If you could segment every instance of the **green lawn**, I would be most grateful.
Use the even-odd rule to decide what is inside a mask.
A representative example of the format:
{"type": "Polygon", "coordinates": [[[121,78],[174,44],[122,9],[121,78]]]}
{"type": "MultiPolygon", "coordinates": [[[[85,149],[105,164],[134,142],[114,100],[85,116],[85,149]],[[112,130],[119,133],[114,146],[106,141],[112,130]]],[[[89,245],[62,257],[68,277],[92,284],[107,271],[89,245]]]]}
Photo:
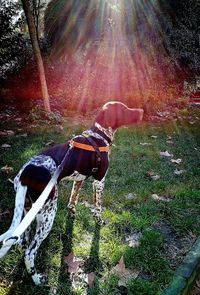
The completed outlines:
{"type": "MultiPolygon", "coordinates": [[[[181,113],[179,120],[157,124],[144,123],[134,128],[123,128],[116,133],[114,144],[111,153],[111,163],[107,177],[103,200],[103,214],[104,224],[100,227],[96,225],[89,208],[82,202],[87,201],[92,204],[92,192],[90,179],[86,182],[81,192],[75,220],[70,220],[67,216],[67,205],[72,184],[65,182],[61,183],[59,189],[58,211],[52,231],[40,249],[37,261],[38,270],[47,274],[48,278],[47,284],[42,287],[34,286],[23,265],[22,254],[18,247],[13,247],[9,253],[0,263],[0,294],[21,294],[25,295],[38,294],[72,294],[113,295],[117,294],[150,295],[156,295],[166,287],[173,275],[175,269],[200,233],[200,144],[200,112],[196,111],[191,114],[187,112],[181,113]],[[67,272],[67,268],[63,258],[73,251],[76,257],[82,259],[84,263],[78,274],[71,277],[67,272]],[[120,286],[118,275],[113,270],[113,266],[117,265],[122,255],[127,269],[138,274],[136,279],[132,277],[120,286]],[[94,287],[88,288],[84,281],[87,273],[95,273],[94,287]],[[161,157],[159,153],[167,150],[174,157],[161,157]],[[181,158],[182,162],[178,165],[170,162],[171,158],[176,159],[181,158]],[[179,175],[173,174],[176,169],[185,171],[179,175]],[[127,240],[134,242],[134,237],[138,237],[136,245],[130,244],[127,240]],[[161,177],[155,181],[151,179],[152,174],[161,177]],[[151,194],[158,194],[158,199],[152,199],[151,194]],[[194,118],[195,123],[191,122],[194,118]]],[[[51,126],[28,129],[28,136],[21,136],[26,130],[17,130],[16,126],[3,125],[0,129],[12,129],[17,133],[12,136],[0,136],[0,144],[11,144],[10,148],[1,148],[0,168],[6,165],[13,167],[13,171],[8,173],[0,171],[0,233],[4,232],[8,227],[11,221],[14,204],[14,192],[8,178],[13,179],[19,169],[30,157],[46,147],[46,143],[53,139],[55,143],[63,142],[89,126],[75,127],[65,123],[63,131],[51,126]]]]}

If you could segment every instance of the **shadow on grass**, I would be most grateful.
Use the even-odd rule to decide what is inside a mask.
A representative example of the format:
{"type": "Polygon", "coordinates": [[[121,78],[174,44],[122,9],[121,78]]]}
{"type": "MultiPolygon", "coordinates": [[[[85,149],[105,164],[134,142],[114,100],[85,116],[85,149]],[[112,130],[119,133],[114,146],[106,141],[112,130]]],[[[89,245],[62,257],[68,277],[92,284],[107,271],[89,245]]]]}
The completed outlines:
{"type": "Polygon", "coordinates": [[[93,273],[95,274],[95,278],[94,285],[91,289],[91,287],[88,287],[87,292],[88,295],[90,294],[94,294],[96,295],[100,294],[99,281],[99,277],[100,273],[102,270],[102,264],[99,258],[99,248],[100,234],[100,230],[101,226],[97,223],[96,223],[93,237],[91,249],[90,254],[88,259],[85,263],[85,272],[88,273],[93,273]]]}
{"type": "MultiPolygon", "coordinates": [[[[12,276],[11,281],[13,282],[11,287],[9,289],[6,294],[9,295],[13,295],[17,294],[28,295],[34,294],[43,295],[49,294],[49,287],[44,285],[40,286],[35,286],[32,280],[30,275],[27,272],[24,262],[24,252],[23,252],[21,257],[17,265],[17,266],[14,267],[14,271],[12,272],[12,276]]],[[[41,273],[47,274],[47,270],[50,264],[50,262],[49,258],[46,253],[46,250],[49,246],[50,241],[48,236],[47,240],[43,243],[41,248],[39,248],[39,256],[43,257],[41,265],[38,265],[37,260],[35,261],[37,270],[43,272],[41,273]]]]}
{"type": "Polygon", "coordinates": [[[68,256],[72,251],[73,247],[73,235],[74,219],[67,216],[65,233],[62,237],[62,241],[63,247],[61,258],[62,259],[60,268],[60,272],[58,280],[58,291],[57,293],[61,295],[69,295],[73,294],[72,291],[72,284],[71,282],[69,273],[67,271],[66,264],[63,259],[64,256],[68,256]]]}

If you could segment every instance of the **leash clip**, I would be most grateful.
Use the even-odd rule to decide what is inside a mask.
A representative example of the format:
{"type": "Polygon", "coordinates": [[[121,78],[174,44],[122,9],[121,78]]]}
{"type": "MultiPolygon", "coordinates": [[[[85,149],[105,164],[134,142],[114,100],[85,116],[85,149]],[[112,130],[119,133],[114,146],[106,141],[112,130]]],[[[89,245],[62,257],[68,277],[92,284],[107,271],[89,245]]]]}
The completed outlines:
{"type": "Polygon", "coordinates": [[[3,241],[3,245],[4,245],[8,242],[12,240],[16,240],[12,243],[15,244],[17,244],[19,242],[20,238],[20,236],[12,236],[8,238],[7,238],[3,241]]]}

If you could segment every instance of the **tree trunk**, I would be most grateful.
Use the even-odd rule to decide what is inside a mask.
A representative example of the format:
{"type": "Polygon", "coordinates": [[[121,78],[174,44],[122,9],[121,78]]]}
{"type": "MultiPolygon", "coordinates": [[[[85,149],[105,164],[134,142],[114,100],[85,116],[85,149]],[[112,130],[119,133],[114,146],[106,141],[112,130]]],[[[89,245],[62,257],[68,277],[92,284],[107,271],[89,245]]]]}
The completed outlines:
{"type": "Polygon", "coordinates": [[[31,11],[30,6],[29,0],[21,0],[22,2],[27,21],[29,30],[29,33],[34,53],[38,71],[40,81],[42,96],[44,103],[44,107],[45,111],[50,112],[51,112],[51,108],[50,107],[48,90],[46,80],[43,62],[39,46],[37,36],[36,28],[35,28],[33,16],[31,11]]]}

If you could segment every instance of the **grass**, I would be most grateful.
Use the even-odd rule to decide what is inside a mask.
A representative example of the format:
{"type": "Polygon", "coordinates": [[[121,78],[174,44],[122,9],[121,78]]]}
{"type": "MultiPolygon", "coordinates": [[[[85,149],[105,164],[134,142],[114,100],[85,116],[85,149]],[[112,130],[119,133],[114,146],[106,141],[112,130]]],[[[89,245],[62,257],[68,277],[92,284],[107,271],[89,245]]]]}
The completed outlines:
{"type": "MultiPolygon", "coordinates": [[[[200,209],[200,185],[199,181],[200,171],[200,150],[199,120],[193,125],[189,124],[190,116],[200,116],[198,112],[193,114],[184,111],[184,119],[157,125],[146,123],[133,128],[125,128],[118,131],[114,142],[117,147],[112,147],[110,168],[107,177],[103,200],[103,218],[105,222],[101,228],[96,225],[89,209],[81,203],[86,200],[92,202],[91,179],[87,181],[82,189],[74,223],[67,218],[67,207],[72,183],[61,183],[59,189],[58,211],[53,228],[49,236],[41,246],[36,264],[39,271],[44,272],[48,275],[48,283],[42,287],[35,287],[26,272],[23,264],[21,250],[17,247],[13,247],[9,253],[0,263],[0,294],[21,294],[25,295],[38,294],[75,294],[108,295],[119,294],[152,295],[158,294],[166,287],[173,275],[176,266],[180,263],[183,256],[189,249],[196,237],[200,235],[200,221],[199,217],[200,209]],[[75,286],[66,271],[66,266],[63,262],[63,257],[68,255],[72,250],[77,257],[85,260],[84,273],[94,272],[96,275],[94,287],[88,289],[84,283],[79,281],[75,286]],[[126,286],[118,286],[119,279],[111,270],[119,261],[122,255],[127,269],[140,271],[138,278],[129,280],[126,286]],[[174,158],[181,158],[182,162],[178,167],[167,158],[162,158],[158,152],[166,150],[174,154],[174,158]],[[126,241],[127,237],[140,232],[141,238],[137,247],[130,247],[126,241]],[[167,197],[170,202],[156,201],[151,198],[152,193],[167,197]],[[155,181],[151,180],[144,174],[150,170],[161,177],[155,181]],[[175,168],[187,171],[179,176],[174,175],[175,168]],[[170,257],[170,249],[176,246],[176,252],[175,257],[170,257]],[[167,136],[171,136],[174,144],[166,143],[167,136]],[[134,198],[126,198],[131,192],[134,198]],[[142,146],[140,142],[152,144],[142,146]],[[152,134],[158,138],[151,138],[152,134]]],[[[6,165],[14,167],[10,174],[0,171],[0,190],[1,194],[0,207],[0,225],[1,233],[7,229],[11,221],[14,204],[14,191],[7,178],[13,178],[21,167],[30,157],[46,147],[46,143],[53,139],[55,143],[63,142],[73,135],[85,130],[86,126],[79,126],[73,127],[65,123],[63,131],[56,128],[41,126],[35,129],[29,129],[27,137],[12,136],[0,137],[0,144],[8,143],[12,147],[8,149],[1,148],[1,159],[0,168],[6,165]]],[[[16,128],[16,126],[3,125],[2,129],[16,128]]],[[[17,131],[19,136],[23,131],[17,131]]]]}

